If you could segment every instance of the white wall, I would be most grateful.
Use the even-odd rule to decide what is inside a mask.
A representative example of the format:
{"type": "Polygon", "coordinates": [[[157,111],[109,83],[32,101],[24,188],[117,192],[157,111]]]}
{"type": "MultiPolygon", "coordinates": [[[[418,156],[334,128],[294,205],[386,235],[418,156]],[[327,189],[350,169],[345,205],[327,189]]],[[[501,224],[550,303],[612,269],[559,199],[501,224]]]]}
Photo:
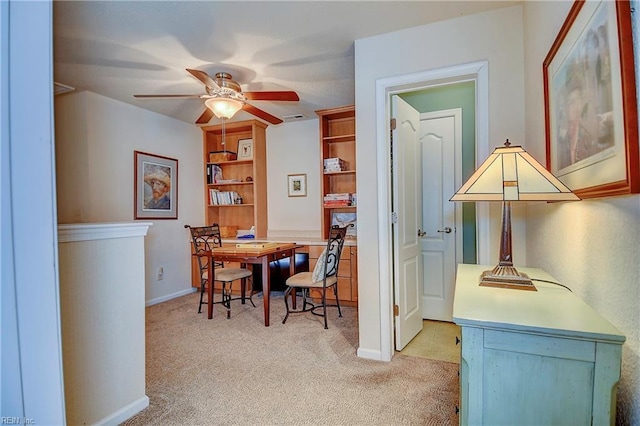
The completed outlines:
{"type": "Polygon", "coordinates": [[[267,128],[267,169],[268,191],[268,236],[273,237],[321,237],[321,208],[320,183],[321,171],[320,164],[319,123],[317,119],[287,123],[277,126],[271,126],[267,128]],[[287,175],[302,173],[307,174],[307,197],[288,197],[288,186],[287,175]]]}
{"type": "Polygon", "coordinates": [[[148,231],[148,221],[132,223],[63,225],[59,226],[59,243],[60,301],[62,328],[66,415],[68,425],[118,424],[138,413],[150,404],[145,392],[145,326],[144,263],[145,257],[144,238],[148,231]]]}
{"type": "Polygon", "coordinates": [[[0,254],[2,331],[1,336],[1,402],[0,413],[3,423],[32,421],[39,424],[65,424],[59,308],[54,160],[52,131],[53,123],[52,98],[52,5],[50,1],[27,2],[3,0],[0,4],[0,165],[1,237],[0,254]]]}
{"type": "MultiPolygon", "coordinates": [[[[567,285],[626,335],[627,340],[623,347],[622,376],[618,391],[618,424],[640,425],[640,299],[640,195],[567,203],[530,205],[527,214],[527,242],[528,264],[545,269],[563,284],[567,285]]],[[[527,2],[524,7],[526,100],[526,131],[528,148],[537,159],[545,159],[545,133],[542,70],[542,64],[573,2],[527,2]]],[[[637,19],[640,4],[636,1],[636,49],[639,41],[637,19]]],[[[636,70],[640,62],[640,53],[636,50],[636,70]]]]}
{"type": "MultiPolygon", "coordinates": [[[[356,41],[355,51],[357,154],[359,192],[358,190],[359,302],[360,352],[383,360],[380,319],[381,309],[391,309],[387,306],[380,306],[380,293],[382,286],[390,286],[388,277],[382,277],[377,263],[379,246],[378,189],[375,184],[381,171],[376,168],[376,144],[379,138],[386,138],[386,134],[377,135],[375,88],[377,79],[485,60],[489,62],[489,135],[492,145],[499,146],[507,137],[513,142],[524,141],[524,107],[522,7],[517,6],[413,28],[356,41]]],[[[499,219],[492,222],[492,240],[489,246],[498,248],[499,219]]],[[[523,238],[514,232],[514,246],[524,245],[523,238]]],[[[499,213],[499,206],[491,212],[499,213]]]]}
{"type": "Polygon", "coordinates": [[[155,220],[145,240],[146,303],[155,303],[192,290],[188,231],[183,228],[184,224],[204,225],[204,184],[202,162],[202,133],[198,127],[89,92],[85,91],[55,97],[56,160],[58,211],[58,223],[124,222],[133,220],[133,194],[134,188],[133,171],[135,150],[178,159],[178,220],[155,220]],[[164,280],[156,281],[157,269],[164,267],[164,280]]]}

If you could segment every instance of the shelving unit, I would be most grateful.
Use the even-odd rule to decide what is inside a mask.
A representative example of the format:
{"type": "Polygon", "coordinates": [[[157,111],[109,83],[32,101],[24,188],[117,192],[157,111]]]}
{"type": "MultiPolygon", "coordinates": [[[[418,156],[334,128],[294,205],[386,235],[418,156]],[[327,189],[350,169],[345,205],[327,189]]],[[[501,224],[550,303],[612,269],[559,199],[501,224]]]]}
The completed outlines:
{"type": "Polygon", "coordinates": [[[325,199],[328,194],[356,194],[356,152],[355,123],[355,106],[347,106],[315,111],[319,118],[320,132],[321,166],[323,173],[321,182],[322,210],[322,236],[327,239],[334,213],[356,213],[357,196],[349,206],[327,205],[325,199]],[[339,159],[345,162],[344,170],[336,171],[325,171],[325,163],[326,159],[339,159]]]}
{"type": "Polygon", "coordinates": [[[202,127],[203,135],[203,149],[204,159],[203,176],[205,183],[205,219],[207,224],[217,223],[221,226],[236,226],[240,229],[247,230],[255,225],[256,238],[264,238],[267,234],[267,194],[266,171],[266,124],[256,120],[225,123],[224,141],[221,125],[207,126],[202,127]],[[209,153],[228,150],[237,154],[238,140],[253,139],[253,159],[249,159],[209,162],[209,153]],[[229,191],[236,191],[242,199],[242,204],[212,205],[210,199],[210,190],[229,191]],[[224,180],[239,180],[239,182],[225,183],[207,183],[207,167],[214,164],[220,166],[224,180]],[[247,177],[251,177],[252,181],[247,181],[247,177]]]}

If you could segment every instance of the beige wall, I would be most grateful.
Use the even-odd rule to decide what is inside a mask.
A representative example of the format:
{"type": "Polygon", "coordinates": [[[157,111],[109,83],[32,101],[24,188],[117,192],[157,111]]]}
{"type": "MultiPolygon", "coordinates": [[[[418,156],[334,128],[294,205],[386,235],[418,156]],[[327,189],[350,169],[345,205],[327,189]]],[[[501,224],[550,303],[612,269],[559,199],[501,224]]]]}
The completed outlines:
{"type": "MultiPolygon", "coordinates": [[[[356,107],[358,182],[359,307],[360,341],[359,353],[368,357],[384,359],[386,354],[382,353],[384,332],[381,328],[381,309],[390,309],[390,306],[379,306],[382,286],[390,286],[388,278],[381,275],[377,260],[380,242],[378,231],[381,225],[377,214],[379,190],[377,186],[378,175],[385,172],[377,169],[376,146],[378,139],[387,135],[377,135],[376,80],[396,76],[481,61],[488,61],[489,75],[489,140],[492,146],[500,145],[507,137],[513,141],[522,141],[524,137],[524,106],[522,8],[517,6],[409,29],[356,41],[355,60],[356,88],[356,107]]],[[[491,221],[492,237],[489,246],[498,249],[499,206],[491,211],[498,219],[491,221]]],[[[514,245],[522,244],[523,236],[514,235],[514,245]]]]}
{"type": "Polygon", "coordinates": [[[267,127],[267,156],[268,196],[268,233],[270,237],[289,236],[297,236],[320,237],[321,227],[320,179],[321,175],[318,119],[313,119],[267,127]],[[307,177],[307,197],[288,197],[287,188],[287,174],[305,173],[307,177]]]}
{"type": "Polygon", "coordinates": [[[89,92],[82,92],[60,96],[55,98],[56,166],[58,223],[124,222],[133,220],[133,174],[134,150],[141,151],[178,159],[178,220],[155,220],[145,240],[145,253],[146,303],[159,302],[191,290],[190,283],[190,257],[188,251],[188,233],[183,224],[202,224],[204,217],[204,184],[202,176],[202,132],[195,126],[89,92]],[[157,269],[162,266],[164,270],[164,280],[157,281],[157,269]]]}
{"type": "Polygon", "coordinates": [[[145,392],[145,367],[144,252],[144,237],[148,230],[149,222],[132,223],[63,225],[59,227],[60,312],[61,316],[66,416],[69,425],[92,424],[118,424],[150,405],[145,392]]]}
{"type": "MultiPolygon", "coordinates": [[[[527,217],[527,243],[528,265],[543,268],[576,293],[624,333],[628,339],[623,347],[622,376],[618,392],[618,424],[640,424],[640,195],[568,203],[529,205],[527,217]]],[[[524,9],[526,98],[526,132],[528,149],[537,159],[544,160],[545,146],[542,64],[573,2],[526,2],[524,9]]]]}

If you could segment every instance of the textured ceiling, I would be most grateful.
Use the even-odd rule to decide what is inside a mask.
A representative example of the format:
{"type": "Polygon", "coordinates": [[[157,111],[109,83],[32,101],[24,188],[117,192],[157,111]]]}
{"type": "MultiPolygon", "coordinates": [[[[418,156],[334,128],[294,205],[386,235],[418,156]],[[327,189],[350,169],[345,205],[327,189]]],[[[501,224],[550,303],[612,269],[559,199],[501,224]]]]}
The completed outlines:
{"type": "MultiPolygon", "coordinates": [[[[300,102],[280,102],[250,101],[253,105],[279,117],[301,114],[312,119],[316,110],[354,103],[354,40],[411,27],[513,5],[515,1],[376,1],[372,2],[358,1],[226,1],[54,1],[54,78],[56,82],[92,92],[191,123],[204,111],[203,101],[199,99],[134,99],[133,94],[204,94],[204,86],[184,69],[195,68],[213,75],[220,71],[230,72],[245,90],[295,90],[300,97],[300,102]]],[[[251,115],[241,111],[233,120],[251,119],[251,115]]]]}

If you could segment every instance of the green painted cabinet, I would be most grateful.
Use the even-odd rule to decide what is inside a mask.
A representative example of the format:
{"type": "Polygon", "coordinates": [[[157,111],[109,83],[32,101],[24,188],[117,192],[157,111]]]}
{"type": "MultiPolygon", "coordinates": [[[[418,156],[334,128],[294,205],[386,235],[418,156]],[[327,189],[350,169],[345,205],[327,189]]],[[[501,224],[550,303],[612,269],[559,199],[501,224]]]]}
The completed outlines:
{"type": "MultiPolygon", "coordinates": [[[[492,267],[460,264],[457,273],[453,318],[462,329],[460,384],[460,425],[615,425],[616,388],[620,377],[622,343],[626,340],[623,334],[579,298],[565,288],[534,280],[537,292],[478,286],[480,273],[492,267]]],[[[534,279],[557,281],[540,269],[517,268],[534,279]]]]}

